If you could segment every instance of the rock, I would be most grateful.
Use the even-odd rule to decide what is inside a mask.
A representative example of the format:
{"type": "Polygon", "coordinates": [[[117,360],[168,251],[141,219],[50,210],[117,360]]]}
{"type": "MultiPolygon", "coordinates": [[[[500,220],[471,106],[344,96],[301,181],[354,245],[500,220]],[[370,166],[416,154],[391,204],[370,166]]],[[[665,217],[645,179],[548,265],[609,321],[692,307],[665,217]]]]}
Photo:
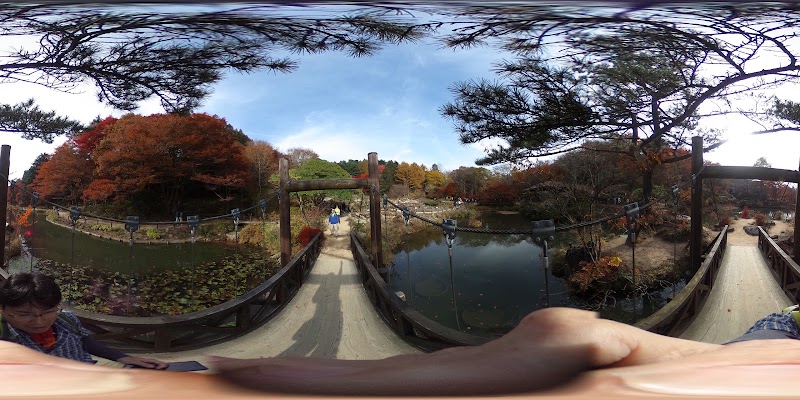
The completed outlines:
{"type": "Polygon", "coordinates": [[[743,230],[749,235],[754,236],[758,236],[759,234],[759,230],[757,226],[751,225],[747,225],[743,227],[743,230]]]}

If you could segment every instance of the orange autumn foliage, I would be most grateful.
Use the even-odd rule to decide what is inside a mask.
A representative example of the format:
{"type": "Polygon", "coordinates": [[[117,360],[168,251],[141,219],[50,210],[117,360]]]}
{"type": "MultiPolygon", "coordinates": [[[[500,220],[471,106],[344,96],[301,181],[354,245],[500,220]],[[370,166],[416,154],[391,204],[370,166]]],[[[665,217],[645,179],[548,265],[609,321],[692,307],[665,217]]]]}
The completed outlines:
{"type": "Polygon", "coordinates": [[[184,193],[188,190],[204,190],[213,192],[223,199],[227,191],[243,189],[251,180],[252,166],[245,154],[244,146],[237,140],[236,132],[221,118],[204,114],[181,115],[163,114],[144,116],[129,114],[116,121],[107,131],[105,136],[97,145],[92,154],[97,166],[93,180],[83,193],[83,200],[101,200],[130,197],[143,192],[157,193],[169,208],[180,203],[184,193]]]}
{"type": "Polygon", "coordinates": [[[568,283],[573,290],[578,293],[586,293],[595,283],[609,283],[618,277],[623,267],[622,260],[618,257],[605,256],[596,260],[594,263],[585,261],[579,263],[579,270],[572,274],[568,279],[568,283]]]}
{"type": "Polygon", "coordinates": [[[31,185],[32,189],[38,192],[43,199],[60,200],[66,200],[70,202],[74,202],[80,199],[82,191],[91,181],[94,164],[87,154],[76,147],[71,140],[58,147],[48,161],[43,163],[31,185]]]}
{"type": "Polygon", "coordinates": [[[20,228],[27,228],[31,226],[32,224],[31,217],[33,212],[32,208],[33,207],[29,205],[26,210],[26,212],[20,215],[17,219],[17,226],[20,228]]]}

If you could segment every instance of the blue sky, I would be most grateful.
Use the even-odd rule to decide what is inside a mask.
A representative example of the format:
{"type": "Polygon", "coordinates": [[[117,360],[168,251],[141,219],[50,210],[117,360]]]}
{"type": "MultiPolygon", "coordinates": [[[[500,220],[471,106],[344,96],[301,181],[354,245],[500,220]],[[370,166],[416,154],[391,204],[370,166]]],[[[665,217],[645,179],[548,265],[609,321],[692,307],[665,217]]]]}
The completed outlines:
{"type": "Polygon", "coordinates": [[[435,162],[447,170],[470,164],[483,153],[477,147],[460,145],[451,122],[441,117],[437,109],[453,98],[448,88],[457,81],[492,76],[491,65],[497,57],[484,49],[470,50],[439,49],[435,44],[418,43],[387,48],[372,57],[353,58],[341,53],[326,53],[302,56],[298,70],[287,74],[266,72],[249,75],[231,74],[205,103],[204,111],[222,116],[235,126],[245,131],[251,138],[265,140],[284,151],[292,147],[312,147],[323,159],[334,161],[365,158],[370,151],[377,151],[379,158],[422,163],[429,167],[435,162]]]}
{"type": "MultiPolygon", "coordinates": [[[[494,79],[492,64],[508,55],[491,48],[445,49],[434,43],[424,42],[385,47],[372,57],[353,58],[339,52],[289,56],[299,62],[298,70],[288,73],[261,72],[250,74],[231,73],[214,87],[214,91],[199,110],[225,118],[231,125],[242,130],[253,140],[265,140],[283,152],[293,147],[311,148],[325,160],[365,159],[370,151],[378,152],[379,158],[421,163],[429,167],[436,162],[444,171],[474,165],[474,161],[483,155],[482,145],[461,145],[451,123],[440,115],[437,109],[454,98],[448,88],[458,81],[485,78],[494,79]]],[[[742,117],[728,116],[707,121],[706,125],[725,129],[728,142],[705,158],[726,165],[751,165],[760,157],[765,157],[776,168],[797,169],[800,161],[800,132],[755,136],[750,134],[757,126],[742,117]]],[[[34,97],[41,106],[86,123],[97,116],[120,115],[124,113],[98,103],[90,86],[78,88],[71,93],[62,93],[38,86],[26,84],[3,84],[3,102],[12,103],[34,97]]],[[[49,145],[36,141],[25,141],[4,132],[0,142],[12,145],[10,176],[19,178],[40,152],[51,152],[63,139],[49,145]]],[[[137,113],[146,115],[163,111],[156,101],[143,102],[137,113]]],[[[0,52],[8,45],[0,39],[0,52]]]]}

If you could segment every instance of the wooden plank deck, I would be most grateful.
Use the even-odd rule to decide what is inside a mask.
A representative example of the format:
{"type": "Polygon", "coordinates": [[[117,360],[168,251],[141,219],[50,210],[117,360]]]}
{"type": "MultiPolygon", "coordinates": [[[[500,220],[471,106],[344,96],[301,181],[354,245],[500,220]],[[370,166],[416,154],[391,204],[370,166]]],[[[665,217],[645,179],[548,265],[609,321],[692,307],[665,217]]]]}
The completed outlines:
{"type": "Polygon", "coordinates": [[[740,336],[756,321],[765,315],[775,312],[780,312],[782,308],[791,305],[789,298],[784,294],[756,246],[748,246],[728,245],[719,273],[708,299],[700,312],[680,337],[697,341],[720,344],[740,336]]]}
{"type": "MultiPolygon", "coordinates": [[[[387,326],[372,305],[361,283],[349,245],[349,216],[341,220],[339,237],[329,237],[315,265],[306,281],[285,309],[263,326],[239,338],[200,349],[167,353],[151,353],[144,356],[160,359],[167,362],[189,360],[197,360],[205,364],[209,355],[242,358],[274,357],[287,356],[346,359],[381,359],[398,355],[421,352],[405,342],[387,326]]],[[[117,365],[109,361],[106,365],[117,365]]]]}

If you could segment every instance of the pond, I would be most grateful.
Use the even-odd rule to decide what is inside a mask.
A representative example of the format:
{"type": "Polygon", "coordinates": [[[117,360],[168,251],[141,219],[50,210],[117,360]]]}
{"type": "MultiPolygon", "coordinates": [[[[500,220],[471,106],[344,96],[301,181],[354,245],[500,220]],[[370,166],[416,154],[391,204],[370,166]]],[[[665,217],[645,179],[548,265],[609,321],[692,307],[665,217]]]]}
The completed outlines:
{"type": "MultiPolygon", "coordinates": [[[[39,259],[51,260],[60,264],[81,265],[92,269],[125,274],[130,272],[143,273],[172,270],[181,270],[198,263],[220,260],[229,256],[234,256],[238,253],[245,254],[254,250],[248,247],[205,242],[174,244],[154,244],[136,243],[132,246],[126,241],[117,241],[97,238],[59,226],[45,220],[45,215],[40,213],[25,239],[28,249],[33,256],[33,264],[39,259]]],[[[8,272],[29,271],[32,259],[26,253],[11,260],[8,272]]]]}
{"type": "Polygon", "coordinates": [[[52,275],[60,285],[65,302],[77,308],[112,315],[140,316],[175,315],[207,308],[224,302],[242,294],[261,283],[275,272],[279,266],[276,260],[262,250],[246,246],[204,242],[176,244],[145,244],[96,238],[46,221],[43,215],[38,215],[32,228],[26,232],[26,242],[32,257],[25,253],[10,261],[9,272],[13,273],[34,270],[52,275]]]}
{"type": "MultiPolygon", "coordinates": [[[[529,313],[547,306],[549,288],[549,306],[590,308],[585,302],[569,295],[565,280],[552,274],[552,257],[546,274],[542,250],[528,235],[498,235],[463,232],[458,232],[453,242],[451,257],[441,229],[436,228],[411,235],[395,255],[395,261],[390,276],[390,285],[394,291],[403,292],[408,303],[425,315],[448,327],[483,336],[491,336],[507,332],[529,313]]],[[[634,301],[629,299],[610,301],[598,311],[603,317],[629,323],[647,316],[665,304],[674,289],[670,287],[660,292],[634,301]]],[[[481,229],[516,230],[530,229],[531,223],[517,214],[484,213],[480,218],[483,223],[481,229]]],[[[551,247],[568,244],[566,235],[557,235],[551,247]]],[[[677,284],[674,290],[679,291],[683,284],[677,284]]],[[[412,223],[424,223],[414,219],[412,223]]]]}

